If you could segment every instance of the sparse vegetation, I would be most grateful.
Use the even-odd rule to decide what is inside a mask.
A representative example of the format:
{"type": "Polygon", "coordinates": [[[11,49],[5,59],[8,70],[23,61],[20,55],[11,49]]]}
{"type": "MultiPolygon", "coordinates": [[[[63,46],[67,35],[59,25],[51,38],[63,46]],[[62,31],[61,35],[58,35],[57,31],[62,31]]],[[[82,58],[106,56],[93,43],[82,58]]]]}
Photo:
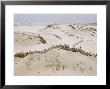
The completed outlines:
{"type": "Polygon", "coordinates": [[[51,24],[47,25],[48,26],[44,29],[48,28],[52,28],[50,27],[54,26],[54,24],[51,24]]]}
{"type": "Polygon", "coordinates": [[[85,52],[81,47],[77,48],[70,48],[69,45],[63,44],[65,45],[60,44],[60,45],[53,46],[47,49],[45,49],[41,51],[33,51],[25,52],[17,53],[13,56],[16,57],[23,58],[27,56],[29,54],[37,53],[41,53],[41,54],[49,51],[49,50],[58,48],[69,51],[75,52],[79,52],[84,55],[88,56],[92,56],[96,57],[97,55],[98,54],[93,54],[90,52],[85,52]]]}
{"type": "Polygon", "coordinates": [[[92,33],[91,36],[94,36],[92,33]]]}
{"type": "Polygon", "coordinates": [[[43,37],[42,38],[39,34],[39,38],[42,39],[40,41],[45,44],[46,44],[46,42],[43,37]]]}
{"type": "Polygon", "coordinates": [[[54,27],[51,29],[60,29],[60,27],[54,27]]]}
{"type": "Polygon", "coordinates": [[[72,33],[68,35],[68,36],[72,37],[70,36],[74,36],[72,33]]]}
{"type": "Polygon", "coordinates": [[[53,34],[54,36],[60,39],[62,39],[57,35],[53,34]]]}
{"type": "Polygon", "coordinates": [[[74,29],[76,28],[72,25],[68,25],[72,28],[74,29]]]}
{"type": "Polygon", "coordinates": [[[27,52],[20,52],[22,53],[17,53],[13,56],[16,57],[23,58],[27,56],[29,53],[27,52]]]}
{"type": "Polygon", "coordinates": [[[84,41],[82,40],[74,44],[77,45],[82,42],[84,41]]]}
{"type": "Polygon", "coordinates": [[[97,35],[96,26],[97,25],[92,26],[87,24],[68,24],[64,23],[66,24],[56,24],[42,25],[34,27],[34,29],[32,26],[32,32],[31,29],[27,27],[25,28],[26,30],[20,28],[15,29],[14,38],[15,38],[14,41],[15,42],[14,49],[15,54],[14,55],[14,64],[15,68],[14,70],[15,75],[27,75],[25,76],[32,75],[41,75],[39,76],[46,75],[56,75],[54,76],[61,75],[73,75],[71,76],[78,75],[96,75],[97,63],[97,59],[96,44],[95,40],[97,35]]]}

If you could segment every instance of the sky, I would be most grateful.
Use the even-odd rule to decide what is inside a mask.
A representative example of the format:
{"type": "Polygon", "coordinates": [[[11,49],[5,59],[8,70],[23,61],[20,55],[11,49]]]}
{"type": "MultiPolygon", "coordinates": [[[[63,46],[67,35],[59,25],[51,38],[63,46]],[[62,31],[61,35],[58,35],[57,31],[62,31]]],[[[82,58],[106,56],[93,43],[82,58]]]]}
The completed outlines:
{"type": "Polygon", "coordinates": [[[27,24],[31,23],[30,24],[34,23],[41,24],[48,24],[49,23],[50,24],[55,23],[59,24],[68,23],[96,23],[97,21],[97,15],[95,14],[15,14],[14,17],[14,23],[27,24]]]}

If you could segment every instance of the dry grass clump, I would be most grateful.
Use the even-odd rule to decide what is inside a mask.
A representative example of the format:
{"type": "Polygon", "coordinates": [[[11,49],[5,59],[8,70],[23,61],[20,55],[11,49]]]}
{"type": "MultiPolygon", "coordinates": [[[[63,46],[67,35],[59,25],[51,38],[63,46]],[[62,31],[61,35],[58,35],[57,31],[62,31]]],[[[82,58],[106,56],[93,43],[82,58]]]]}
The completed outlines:
{"type": "Polygon", "coordinates": [[[13,56],[16,57],[23,58],[27,56],[29,53],[27,52],[20,52],[22,53],[17,53],[13,56]]]}
{"type": "Polygon", "coordinates": [[[58,71],[64,70],[66,70],[64,69],[68,67],[57,59],[53,60],[47,60],[45,66],[45,71],[49,70],[58,71]]]}
{"type": "Polygon", "coordinates": [[[72,25],[68,25],[72,28],[74,29],[76,28],[72,25]]]}
{"type": "Polygon", "coordinates": [[[50,28],[54,26],[54,24],[51,24],[47,25],[48,26],[44,29],[50,28]]]}
{"type": "Polygon", "coordinates": [[[44,44],[46,44],[46,40],[45,42],[44,38],[39,35],[40,41],[44,44]]]}
{"type": "Polygon", "coordinates": [[[57,35],[53,34],[54,36],[60,39],[62,39],[57,35]]]}

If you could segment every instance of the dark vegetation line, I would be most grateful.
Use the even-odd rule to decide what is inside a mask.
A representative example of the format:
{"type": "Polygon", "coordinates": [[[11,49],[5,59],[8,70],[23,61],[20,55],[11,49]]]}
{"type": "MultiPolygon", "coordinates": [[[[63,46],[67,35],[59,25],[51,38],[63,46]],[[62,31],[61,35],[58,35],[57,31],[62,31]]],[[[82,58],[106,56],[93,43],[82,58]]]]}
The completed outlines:
{"type": "Polygon", "coordinates": [[[39,34],[39,38],[42,39],[40,41],[44,44],[46,44],[46,42],[43,37],[42,38],[39,34]]]}
{"type": "Polygon", "coordinates": [[[53,24],[49,24],[49,26],[48,24],[46,28],[43,29],[45,29],[50,28],[55,25],[53,24]]]}
{"type": "Polygon", "coordinates": [[[77,48],[70,48],[69,45],[63,44],[65,45],[60,44],[60,45],[53,46],[49,48],[45,49],[41,51],[36,51],[38,50],[26,52],[23,52],[17,53],[13,56],[16,57],[23,58],[27,56],[29,54],[39,53],[42,54],[47,52],[52,49],[58,48],[69,51],[74,52],[79,52],[84,55],[89,56],[97,57],[97,54],[93,54],[90,52],[85,52],[81,47],[77,48]]]}
{"type": "MultiPolygon", "coordinates": [[[[47,44],[46,43],[45,39],[41,36],[39,35],[41,34],[36,34],[39,36],[34,35],[30,35],[23,33],[14,33],[17,34],[22,34],[22,36],[25,35],[27,35],[29,40],[30,38],[31,40],[37,38],[38,37],[43,44],[47,44]]],[[[16,39],[16,41],[17,41],[17,40],[16,39]]]]}
{"type": "Polygon", "coordinates": [[[53,35],[58,38],[61,39],[58,35],[52,34],[53,35]]]}
{"type": "Polygon", "coordinates": [[[72,25],[68,25],[72,28],[74,29],[76,28],[72,25]]]}

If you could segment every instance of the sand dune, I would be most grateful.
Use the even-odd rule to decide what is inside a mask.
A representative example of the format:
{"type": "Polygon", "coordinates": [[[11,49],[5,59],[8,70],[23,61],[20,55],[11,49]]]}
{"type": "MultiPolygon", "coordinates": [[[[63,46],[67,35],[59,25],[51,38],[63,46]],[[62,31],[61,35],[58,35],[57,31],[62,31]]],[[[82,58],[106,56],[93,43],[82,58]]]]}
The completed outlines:
{"type": "Polygon", "coordinates": [[[20,75],[40,75],[38,76],[44,75],[45,77],[45,75],[49,76],[50,75],[54,76],[61,75],[67,75],[86,76],[92,76],[97,75],[97,33],[96,24],[50,24],[46,26],[15,26],[14,41],[14,66],[14,71],[15,75],[19,76],[20,75]],[[60,44],[60,48],[59,46],[60,44]]]}

